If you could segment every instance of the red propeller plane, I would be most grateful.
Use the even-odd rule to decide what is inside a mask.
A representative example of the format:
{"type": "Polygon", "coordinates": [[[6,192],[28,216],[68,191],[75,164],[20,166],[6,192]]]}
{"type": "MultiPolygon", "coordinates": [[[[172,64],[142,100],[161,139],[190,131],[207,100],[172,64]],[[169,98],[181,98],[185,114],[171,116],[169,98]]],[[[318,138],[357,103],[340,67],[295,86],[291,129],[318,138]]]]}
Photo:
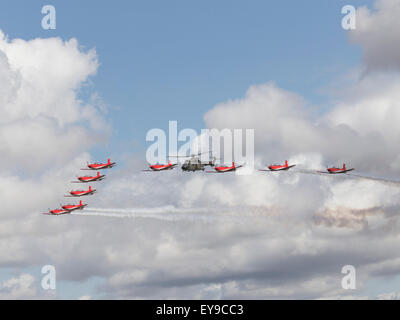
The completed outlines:
{"type": "Polygon", "coordinates": [[[87,205],[88,204],[83,204],[81,200],[80,203],[77,205],[73,205],[69,204],[62,206],[62,209],[67,210],[71,212],[77,210],[83,210],[87,205]]]}
{"type": "Polygon", "coordinates": [[[90,195],[93,195],[97,190],[92,189],[92,188],[90,185],[88,190],[75,190],[68,192],[71,194],[64,197],[78,197],[90,195]]]}
{"type": "Polygon", "coordinates": [[[88,204],[83,204],[81,200],[80,203],[78,205],[74,205],[68,204],[61,207],[61,209],[49,210],[49,212],[42,214],[49,215],[58,215],[69,214],[73,211],[78,210],[83,210],[87,205],[88,204]]]}
{"type": "Polygon", "coordinates": [[[70,214],[71,212],[71,211],[63,209],[57,209],[53,210],[48,210],[50,211],[46,213],[42,213],[42,214],[47,215],[57,215],[70,214]]]}
{"type": "Polygon", "coordinates": [[[89,164],[88,162],[87,168],[81,169],[82,170],[99,170],[113,168],[116,164],[115,162],[111,162],[111,159],[108,159],[107,163],[97,163],[89,164]]]}
{"type": "Polygon", "coordinates": [[[144,171],[158,171],[171,170],[177,166],[179,164],[173,164],[172,165],[171,160],[169,160],[168,164],[159,164],[151,165],[148,167],[152,170],[141,170],[144,171]]]}
{"type": "Polygon", "coordinates": [[[233,161],[231,166],[216,166],[214,167],[215,171],[206,171],[209,173],[222,173],[236,171],[236,169],[243,167],[243,165],[236,166],[234,161],[233,161]]]}
{"type": "Polygon", "coordinates": [[[348,169],[347,169],[345,164],[344,163],[342,168],[330,167],[332,168],[327,168],[327,172],[319,172],[322,173],[337,174],[341,174],[349,172],[355,170],[354,168],[348,169]]]}
{"type": "Polygon", "coordinates": [[[261,169],[258,171],[281,171],[288,170],[296,165],[288,165],[288,161],[286,159],[284,165],[276,165],[276,164],[268,166],[268,170],[261,169]]]}
{"type": "Polygon", "coordinates": [[[99,173],[98,171],[96,176],[84,176],[78,177],[76,178],[80,181],[74,181],[71,183],[87,183],[91,182],[102,181],[105,177],[105,175],[100,175],[100,171],[99,173]]]}

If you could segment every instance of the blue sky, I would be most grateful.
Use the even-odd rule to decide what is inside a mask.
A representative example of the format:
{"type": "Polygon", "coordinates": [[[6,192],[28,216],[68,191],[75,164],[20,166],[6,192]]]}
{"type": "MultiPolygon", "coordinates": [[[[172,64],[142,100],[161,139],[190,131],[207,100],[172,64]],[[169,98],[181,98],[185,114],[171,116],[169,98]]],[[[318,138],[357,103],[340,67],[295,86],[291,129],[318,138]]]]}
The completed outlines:
{"type": "Polygon", "coordinates": [[[338,76],[359,64],[360,50],[356,47],[348,44],[345,31],[341,27],[341,7],[352,2],[357,6],[357,1],[339,1],[319,0],[306,2],[280,1],[208,1],[197,2],[191,1],[122,1],[116,2],[94,1],[52,1],[57,13],[57,30],[45,30],[41,28],[41,6],[51,3],[38,1],[7,1],[7,10],[0,11],[1,29],[12,38],[59,37],[63,39],[76,38],[85,49],[96,48],[100,64],[98,74],[94,77],[92,90],[97,91],[110,109],[109,118],[114,129],[109,146],[103,146],[93,153],[102,158],[109,153],[115,157],[124,152],[144,152],[146,131],[152,128],[167,128],[169,120],[178,120],[180,128],[189,127],[198,130],[203,127],[203,114],[217,103],[242,97],[250,85],[274,81],[281,87],[298,93],[314,104],[319,104],[327,99],[318,91],[338,76]]]}

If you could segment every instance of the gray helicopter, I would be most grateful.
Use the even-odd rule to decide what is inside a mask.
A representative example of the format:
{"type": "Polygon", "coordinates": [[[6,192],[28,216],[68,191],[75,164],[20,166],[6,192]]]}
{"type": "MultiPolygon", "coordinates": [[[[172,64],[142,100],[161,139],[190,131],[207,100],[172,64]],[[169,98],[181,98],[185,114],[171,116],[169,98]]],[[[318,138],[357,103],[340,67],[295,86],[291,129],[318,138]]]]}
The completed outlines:
{"type": "Polygon", "coordinates": [[[209,160],[207,161],[203,161],[198,157],[203,154],[205,153],[199,153],[197,154],[192,154],[189,159],[185,160],[181,167],[183,171],[191,172],[198,171],[204,171],[206,166],[210,166],[213,167],[215,166],[215,162],[217,159],[210,154],[209,160]]]}

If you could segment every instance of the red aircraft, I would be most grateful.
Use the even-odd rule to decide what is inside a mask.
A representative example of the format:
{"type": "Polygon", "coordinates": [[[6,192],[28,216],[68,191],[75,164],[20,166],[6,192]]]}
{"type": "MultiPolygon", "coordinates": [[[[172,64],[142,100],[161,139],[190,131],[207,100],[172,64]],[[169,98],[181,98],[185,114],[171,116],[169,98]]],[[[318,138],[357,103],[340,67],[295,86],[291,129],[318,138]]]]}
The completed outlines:
{"type": "Polygon", "coordinates": [[[323,172],[321,173],[338,174],[347,173],[347,172],[355,170],[354,168],[348,169],[347,169],[345,164],[344,163],[342,168],[331,167],[333,168],[327,168],[327,171],[329,172],[323,172]]]}
{"type": "Polygon", "coordinates": [[[279,171],[288,170],[296,165],[288,165],[288,161],[286,160],[284,165],[276,165],[276,164],[268,166],[268,169],[270,170],[265,170],[261,169],[258,171],[279,171]]]}
{"type": "Polygon", "coordinates": [[[96,176],[86,176],[78,177],[76,178],[80,181],[74,181],[71,183],[85,183],[98,181],[102,181],[105,177],[105,175],[100,175],[100,171],[99,173],[98,171],[96,176]]]}
{"type": "Polygon", "coordinates": [[[232,166],[218,166],[214,167],[215,171],[208,171],[206,172],[213,173],[222,173],[236,171],[236,169],[243,167],[243,165],[236,166],[234,161],[233,163],[232,161],[232,166]]]}
{"type": "Polygon", "coordinates": [[[71,211],[63,209],[56,209],[54,210],[49,210],[49,212],[45,213],[42,214],[46,215],[57,215],[70,214],[71,212],[71,211]]]}
{"type": "Polygon", "coordinates": [[[66,195],[65,197],[79,197],[83,196],[92,195],[97,191],[95,189],[94,191],[90,185],[88,190],[81,190],[69,191],[70,195],[66,195]]]}
{"type": "Polygon", "coordinates": [[[81,200],[80,203],[77,205],[73,205],[69,204],[62,206],[62,209],[66,210],[71,212],[75,210],[83,210],[87,205],[88,204],[83,204],[81,200]]]}
{"type": "Polygon", "coordinates": [[[162,165],[164,164],[159,164],[151,165],[148,167],[152,170],[141,170],[144,171],[158,171],[171,170],[177,166],[179,164],[173,164],[172,165],[171,160],[169,160],[168,164],[162,165]]]}
{"type": "Polygon", "coordinates": [[[89,168],[80,169],[83,170],[99,170],[113,168],[116,164],[115,162],[111,162],[111,159],[108,159],[107,163],[98,163],[88,164],[87,167],[89,168]]]}

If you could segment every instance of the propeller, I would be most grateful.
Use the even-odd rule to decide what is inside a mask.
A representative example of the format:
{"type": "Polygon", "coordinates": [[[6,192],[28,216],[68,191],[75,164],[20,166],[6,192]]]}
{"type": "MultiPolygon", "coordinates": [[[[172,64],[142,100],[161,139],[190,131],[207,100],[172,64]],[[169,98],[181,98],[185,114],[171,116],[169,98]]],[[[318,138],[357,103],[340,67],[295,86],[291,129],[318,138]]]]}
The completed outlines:
{"type": "Polygon", "coordinates": [[[194,153],[189,155],[178,155],[170,156],[168,157],[179,158],[185,158],[199,156],[208,152],[201,152],[197,153],[198,154],[194,153]]]}
{"type": "Polygon", "coordinates": [[[179,158],[187,158],[192,156],[193,155],[188,155],[182,156],[178,155],[176,156],[172,156],[170,157],[179,158]]]}
{"type": "Polygon", "coordinates": [[[208,153],[206,152],[200,152],[196,154],[191,154],[190,157],[194,157],[202,155],[208,153]]]}

